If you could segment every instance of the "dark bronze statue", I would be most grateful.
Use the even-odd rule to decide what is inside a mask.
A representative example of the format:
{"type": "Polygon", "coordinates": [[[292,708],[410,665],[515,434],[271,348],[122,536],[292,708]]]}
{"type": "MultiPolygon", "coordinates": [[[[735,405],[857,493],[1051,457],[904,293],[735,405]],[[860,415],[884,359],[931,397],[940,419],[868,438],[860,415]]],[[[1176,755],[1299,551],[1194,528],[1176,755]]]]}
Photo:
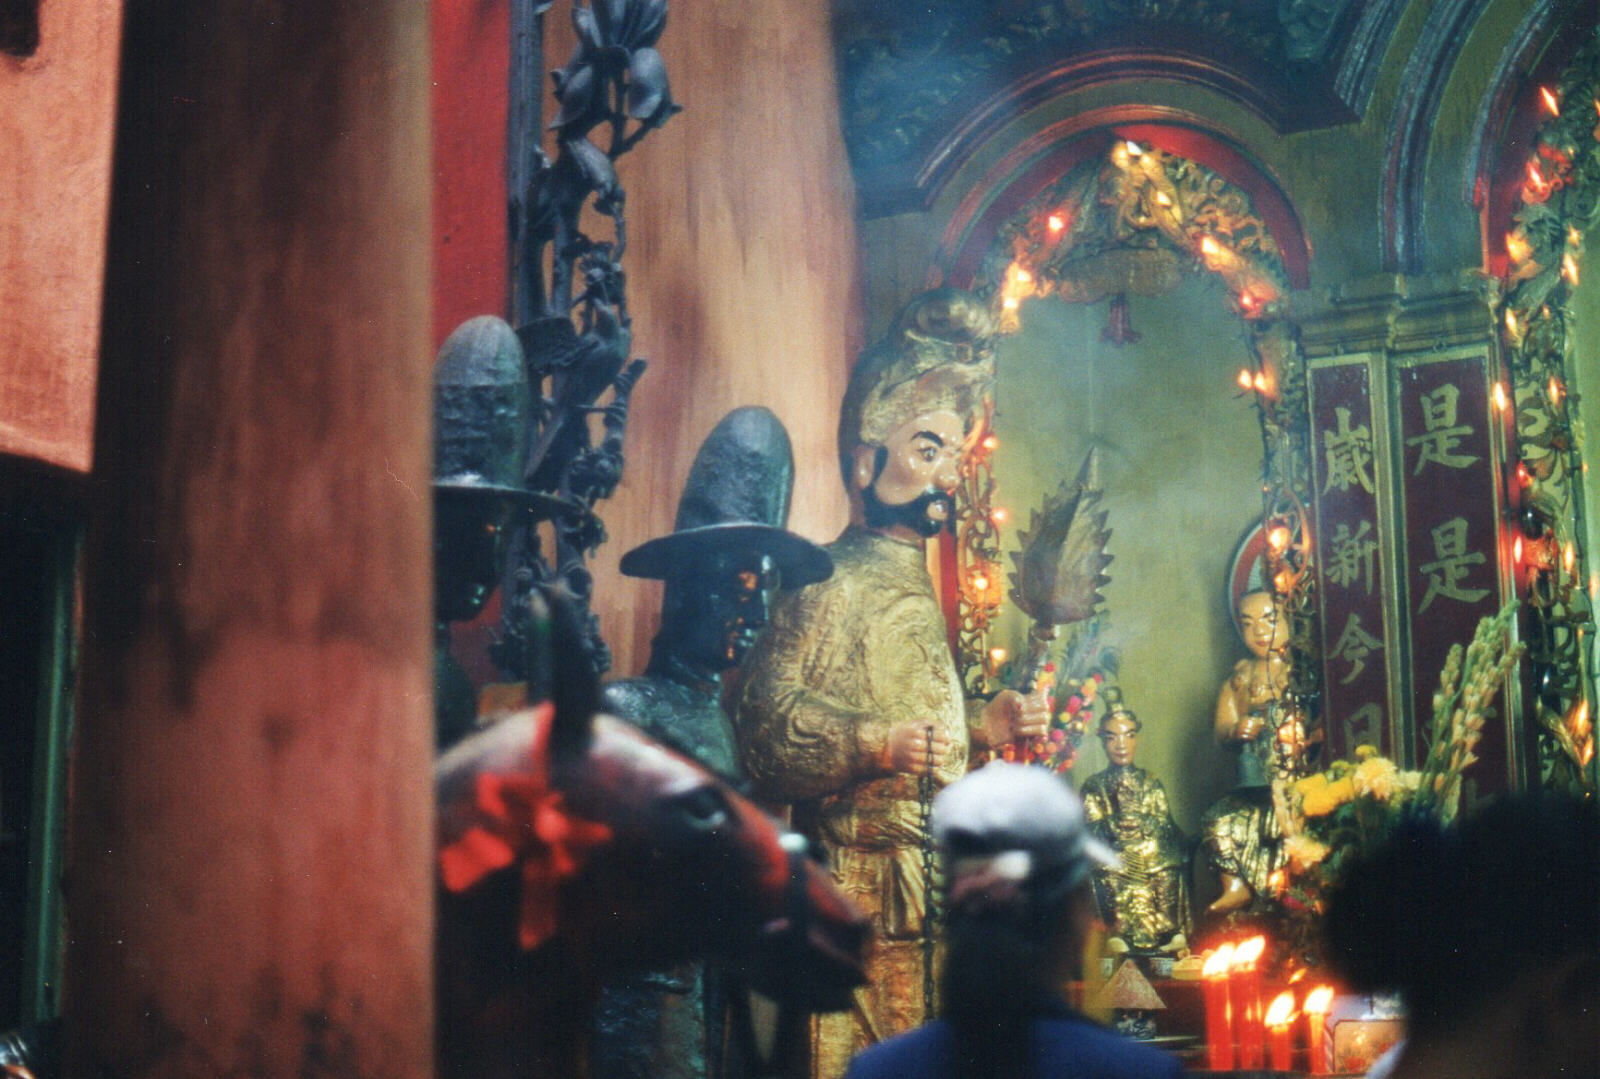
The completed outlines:
{"type": "Polygon", "coordinates": [[[502,567],[502,536],[515,507],[527,504],[530,496],[521,482],[527,456],[527,425],[531,399],[522,348],[507,322],[493,316],[481,316],[462,323],[442,345],[434,376],[434,525],[436,742],[442,750],[473,729],[476,710],[475,694],[466,673],[451,653],[450,623],[473,620],[495,589],[502,567]]]}
{"type": "MultiPolygon", "coordinates": [[[[794,473],[789,439],[781,423],[765,408],[742,408],[729,413],[708,436],[695,459],[679,505],[674,531],[629,551],[620,562],[624,574],[665,580],[660,626],[644,676],[610,683],[604,690],[604,707],[733,783],[742,779],[732,726],[721,705],[722,674],[741,662],[767,621],[769,605],[778,587],[796,588],[822,580],[833,570],[825,550],[784,529],[794,473]]],[[[738,1074],[738,1065],[723,1058],[723,1018],[728,1000],[727,980],[719,968],[692,963],[669,970],[648,972],[610,985],[601,999],[592,1056],[596,1075],[602,1079],[681,1079],[738,1074]]]]}

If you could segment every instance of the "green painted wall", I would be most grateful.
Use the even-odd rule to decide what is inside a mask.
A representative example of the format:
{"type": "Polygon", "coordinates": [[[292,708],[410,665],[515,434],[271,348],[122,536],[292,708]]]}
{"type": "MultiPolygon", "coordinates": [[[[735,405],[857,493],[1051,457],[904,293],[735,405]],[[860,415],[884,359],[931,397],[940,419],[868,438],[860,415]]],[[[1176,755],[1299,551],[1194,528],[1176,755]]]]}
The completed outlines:
{"type": "MultiPolygon", "coordinates": [[[[1053,298],[1030,301],[1022,308],[1022,330],[999,345],[995,425],[1001,443],[994,455],[996,502],[1011,514],[1003,536],[1008,581],[1018,533],[1044,498],[1076,473],[1089,447],[1098,447],[1109,522],[1112,583],[1106,592],[1112,638],[1122,653],[1121,687],[1145,724],[1137,760],[1166,781],[1179,825],[1192,834],[1205,807],[1232,785],[1233,761],[1210,737],[1211,715],[1220,684],[1242,651],[1228,616],[1224,582],[1229,561],[1243,530],[1260,515],[1260,427],[1253,401],[1240,397],[1234,378],[1248,357],[1242,322],[1226,312],[1221,285],[1207,276],[1189,274],[1174,293],[1157,298],[1130,297],[1131,319],[1142,340],[1122,348],[1102,340],[1108,304],[1072,305],[1053,298]]],[[[1016,654],[1024,645],[1025,622],[1008,602],[990,641],[1016,654]]],[[[1073,774],[1079,781],[1107,763],[1091,733],[1073,774]]]]}

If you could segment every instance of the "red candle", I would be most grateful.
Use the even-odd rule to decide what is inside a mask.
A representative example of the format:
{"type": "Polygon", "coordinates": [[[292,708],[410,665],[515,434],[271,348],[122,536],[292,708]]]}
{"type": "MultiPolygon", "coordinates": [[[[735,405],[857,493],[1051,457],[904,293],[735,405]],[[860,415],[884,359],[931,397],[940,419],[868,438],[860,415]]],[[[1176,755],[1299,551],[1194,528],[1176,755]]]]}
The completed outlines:
{"type": "Polygon", "coordinates": [[[1329,1074],[1324,1032],[1327,1013],[1331,1010],[1333,987],[1324,985],[1314,988],[1308,995],[1303,1007],[1308,1023],[1309,1073],[1315,1075],[1329,1074]]]}
{"type": "Polygon", "coordinates": [[[1294,997],[1292,991],[1285,990],[1275,997],[1266,1012],[1264,1022],[1269,1031],[1270,1066],[1273,1071],[1289,1071],[1291,1067],[1291,1028],[1294,1017],[1294,997]]]}
{"type": "Polygon", "coordinates": [[[1216,1071],[1229,1071],[1234,1067],[1234,1052],[1233,1017],[1229,987],[1229,976],[1234,949],[1232,944],[1223,944],[1206,961],[1202,969],[1208,1053],[1208,1069],[1216,1071]]]}
{"type": "Polygon", "coordinates": [[[1265,1037],[1261,997],[1261,978],[1258,962],[1265,948],[1265,938],[1257,936],[1242,943],[1234,951],[1232,974],[1230,980],[1236,1039],[1238,1044],[1237,1065],[1240,1069],[1259,1069],[1264,1065],[1265,1037]]]}

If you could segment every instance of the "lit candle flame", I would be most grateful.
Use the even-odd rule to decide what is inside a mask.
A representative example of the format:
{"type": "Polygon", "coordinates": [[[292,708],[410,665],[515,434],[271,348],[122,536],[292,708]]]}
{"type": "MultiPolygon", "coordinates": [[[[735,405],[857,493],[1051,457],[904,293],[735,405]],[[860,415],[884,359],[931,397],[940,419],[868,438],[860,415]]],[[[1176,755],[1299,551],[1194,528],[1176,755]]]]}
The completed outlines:
{"type": "Polygon", "coordinates": [[[1519,263],[1524,262],[1532,255],[1531,245],[1520,232],[1507,232],[1506,237],[1506,248],[1508,256],[1515,262],[1519,263]]]}
{"type": "Polygon", "coordinates": [[[1564,570],[1570,575],[1573,571],[1575,559],[1575,549],[1573,544],[1569,543],[1563,545],[1563,553],[1562,557],[1564,570]]]}
{"type": "Polygon", "coordinates": [[[1031,274],[1028,270],[1021,268],[1017,268],[1015,275],[1016,281],[1023,284],[1027,284],[1031,283],[1033,279],[1031,274]]]}
{"type": "Polygon", "coordinates": [[[1231,943],[1224,943],[1218,947],[1214,953],[1205,960],[1202,970],[1202,977],[1208,979],[1225,977],[1232,966],[1236,947],[1231,943]]]}
{"type": "Polygon", "coordinates": [[[1334,994],[1333,987],[1326,985],[1322,985],[1314,988],[1309,992],[1302,1007],[1302,1011],[1307,1014],[1318,1015],[1325,1015],[1330,1011],[1334,994]]]}
{"type": "Polygon", "coordinates": [[[1266,1012],[1265,1019],[1265,1025],[1272,1028],[1281,1028],[1289,1026],[1295,1017],[1294,1008],[1294,996],[1291,991],[1285,990],[1274,997],[1266,1012]]]}
{"type": "Polygon", "coordinates": [[[1555,376],[1551,376],[1547,384],[1547,392],[1552,404],[1559,404],[1562,396],[1562,388],[1561,384],[1555,376]]]}
{"type": "Polygon", "coordinates": [[[1567,232],[1567,241],[1569,245],[1575,248],[1580,246],[1582,241],[1582,235],[1579,231],[1576,226],[1569,225],[1567,232]]]}
{"type": "Polygon", "coordinates": [[[1553,117],[1558,117],[1560,112],[1558,98],[1548,87],[1541,86],[1539,90],[1543,104],[1553,117]]]}
{"type": "Polygon", "coordinates": [[[1240,369],[1237,381],[1241,388],[1247,391],[1252,390],[1254,385],[1251,373],[1248,368],[1240,369]]]}
{"type": "Polygon", "coordinates": [[[1232,962],[1232,969],[1250,969],[1258,961],[1265,951],[1266,941],[1265,936],[1257,936],[1248,939],[1238,944],[1234,951],[1232,962]]]}
{"type": "Polygon", "coordinates": [[[1496,409],[1503,412],[1508,406],[1508,400],[1504,384],[1500,382],[1496,382],[1493,387],[1493,398],[1496,409]]]}
{"type": "Polygon", "coordinates": [[[1513,310],[1509,308],[1506,311],[1505,321],[1506,329],[1513,339],[1518,339],[1521,335],[1521,329],[1520,324],[1513,310]]]}
{"type": "Polygon", "coordinates": [[[1258,393],[1266,393],[1268,388],[1268,382],[1263,372],[1256,372],[1252,381],[1253,389],[1258,393]]]}
{"type": "Polygon", "coordinates": [[[1010,311],[1016,311],[1020,304],[1020,300],[1015,295],[1008,295],[1003,298],[1002,303],[1005,310],[1010,311]]]}
{"type": "Polygon", "coordinates": [[[1523,550],[1523,537],[1519,535],[1515,537],[1513,547],[1513,561],[1520,564],[1522,560],[1523,550]]]}
{"type": "Polygon", "coordinates": [[[1568,252],[1563,256],[1562,265],[1562,276],[1572,286],[1576,287],[1579,282],[1579,270],[1577,262],[1572,253],[1568,252]]]}

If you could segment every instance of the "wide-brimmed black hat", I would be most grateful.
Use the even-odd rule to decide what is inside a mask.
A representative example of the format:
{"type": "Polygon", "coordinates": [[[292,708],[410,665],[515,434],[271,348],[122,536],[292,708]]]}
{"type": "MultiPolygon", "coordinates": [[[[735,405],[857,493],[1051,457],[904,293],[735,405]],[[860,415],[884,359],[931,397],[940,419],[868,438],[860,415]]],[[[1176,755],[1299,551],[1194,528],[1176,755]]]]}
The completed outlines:
{"type": "Polygon", "coordinates": [[[528,501],[530,494],[522,480],[528,453],[530,389],[522,347],[513,329],[499,317],[485,315],[465,321],[453,331],[441,347],[434,372],[434,486],[436,490],[474,492],[528,501]]]}
{"type": "Polygon", "coordinates": [[[833,568],[830,556],[821,547],[785,529],[793,480],[793,456],[786,429],[773,413],[762,407],[743,407],[728,413],[705,439],[696,456],[679,503],[673,533],[647,541],[624,554],[620,569],[628,576],[663,579],[718,552],[745,550],[770,556],[781,573],[783,588],[795,588],[829,578],[833,568]]]}

